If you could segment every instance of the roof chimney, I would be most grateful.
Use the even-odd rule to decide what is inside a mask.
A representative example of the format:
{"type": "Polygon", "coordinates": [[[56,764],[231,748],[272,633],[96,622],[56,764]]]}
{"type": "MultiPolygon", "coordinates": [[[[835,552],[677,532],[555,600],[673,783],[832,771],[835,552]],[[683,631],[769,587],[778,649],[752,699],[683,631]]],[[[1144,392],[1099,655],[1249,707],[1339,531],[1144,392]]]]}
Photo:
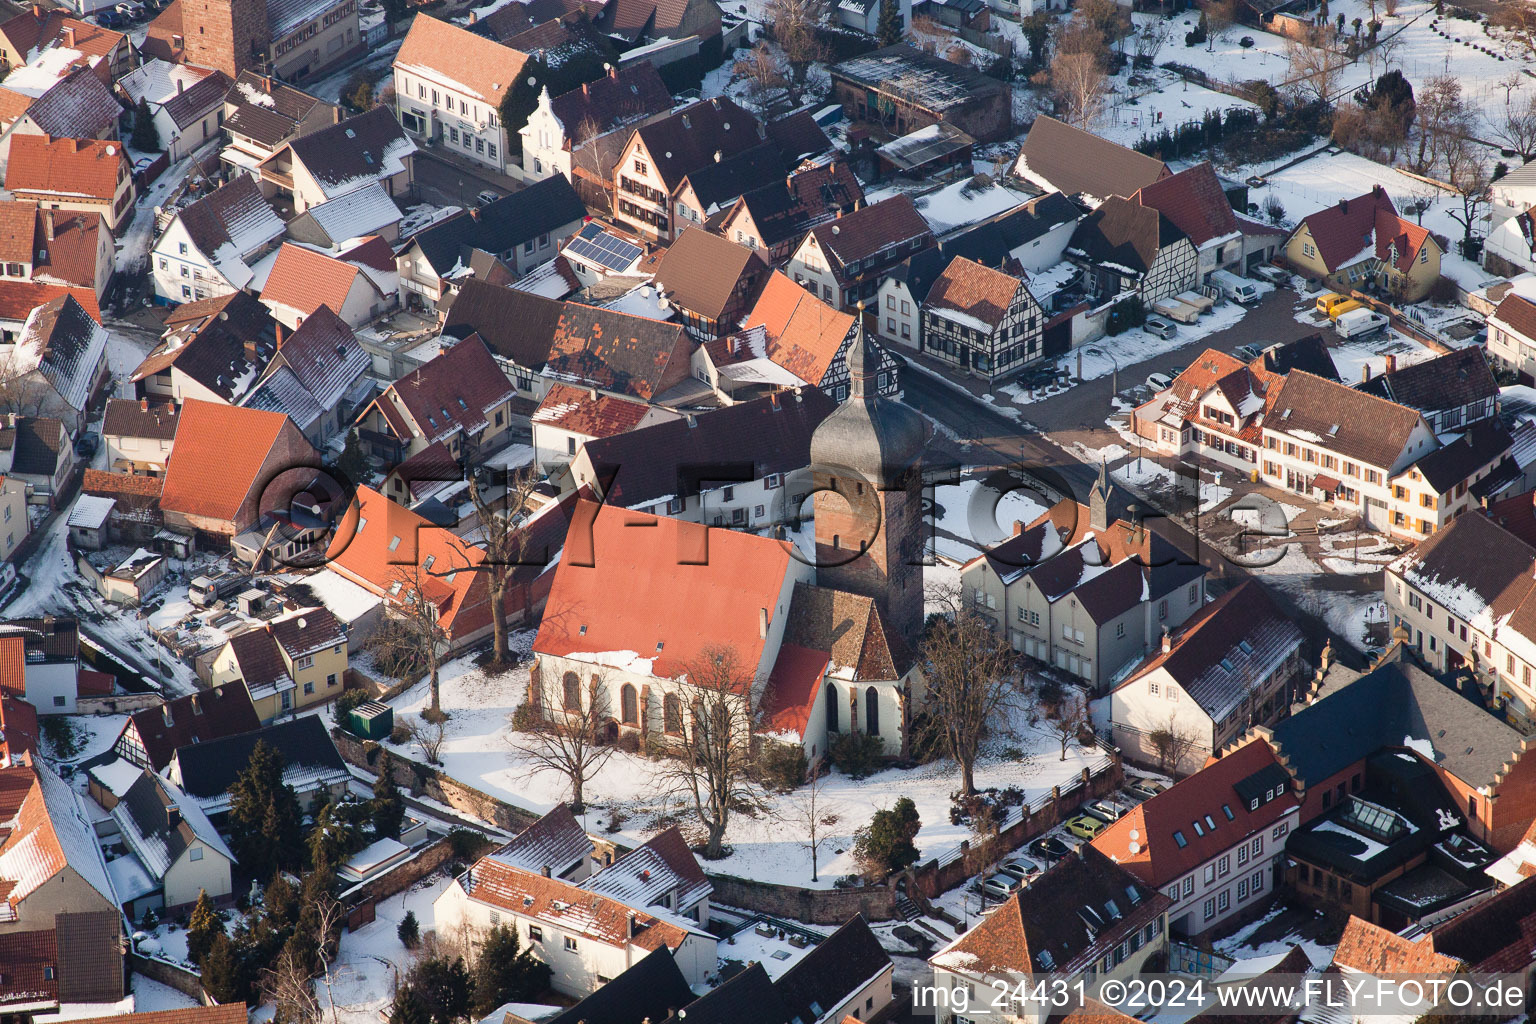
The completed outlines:
{"type": "Polygon", "coordinates": [[[174,725],[172,712],[168,703],[161,705],[162,717],[163,721],[166,726],[174,725]]]}
{"type": "Polygon", "coordinates": [[[43,17],[43,9],[39,3],[34,3],[31,8],[34,17],[39,19],[43,17]]]}
{"type": "Polygon", "coordinates": [[[1362,364],[1361,379],[1362,383],[1368,383],[1371,379],[1371,369],[1368,361],[1362,364]]]}
{"type": "Polygon", "coordinates": [[[1395,354],[1387,354],[1385,358],[1386,360],[1386,364],[1385,373],[1390,374],[1394,373],[1396,368],[1396,358],[1395,354]]]}
{"type": "Polygon", "coordinates": [[[176,90],[178,94],[182,93],[184,90],[184,81],[182,78],[178,77],[176,81],[176,90]]]}
{"type": "Polygon", "coordinates": [[[148,411],[148,403],[147,398],[143,398],[145,399],[141,399],[141,411],[146,412],[148,411]]]}
{"type": "Polygon", "coordinates": [[[632,939],[636,934],[636,913],[632,910],[627,913],[627,937],[632,939]]]}
{"type": "Polygon", "coordinates": [[[760,608],[759,613],[759,633],[761,639],[766,639],[768,635],[768,627],[769,621],[767,608],[760,608]]]}
{"type": "Polygon", "coordinates": [[[181,824],[181,817],[178,806],[174,804],[168,804],[165,808],[168,829],[175,829],[181,824]]]}
{"type": "Polygon", "coordinates": [[[47,241],[52,242],[55,237],[55,213],[54,208],[50,207],[44,210],[44,236],[47,241]]]}
{"type": "Polygon", "coordinates": [[[541,875],[546,878],[551,877],[551,868],[548,864],[541,867],[541,875]]]}
{"type": "Polygon", "coordinates": [[[721,151],[717,149],[713,155],[714,162],[718,163],[722,161],[723,155],[721,151]]]}
{"type": "Polygon", "coordinates": [[[1163,653],[1169,653],[1171,650],[1171,632],[1165,627],[1162,634],[1161,648],[1163,653]]]}
{"type": "Polygon", "coordinates": [[[472,25],[476,24],[478,20],[478,16],[475,11],[471,10],[468,17],[468,24],[472,25]]]}
{"type": "Polygon", "coordinates": [[[75,45],[75,27],[66,24],[63,28],[63,37],[64,45],[73,48],[75,45]]]}
{"type": "Polygon", "coordinates": [[[584,97],[588,97],[590,94],[590,90],[589,83],[584,82],[581,87],[584,97]]]}
{"type": "Polygon", "coordinates": [[[1347,214],[1348,210],[1348,198],[1342,198],[1339,200],[1338,209],[1341,214],[1347,214]]]}

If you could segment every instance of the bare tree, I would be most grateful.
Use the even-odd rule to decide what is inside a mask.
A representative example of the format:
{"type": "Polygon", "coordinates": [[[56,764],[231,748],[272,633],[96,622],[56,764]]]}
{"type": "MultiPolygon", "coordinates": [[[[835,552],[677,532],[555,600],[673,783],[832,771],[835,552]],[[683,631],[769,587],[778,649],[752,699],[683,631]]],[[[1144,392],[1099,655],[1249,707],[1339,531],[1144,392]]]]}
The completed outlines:
{"type": "Polygon", "coordinates": [[[339,936],[344,917],[343,906],[330,892],[326,890],[314,907],[314,919],[315,941],[319,951],[319,977],[325,991],[332,1024],[340,1024],[338,1007],[334,994],[334,987],[337,977],[334,961],[339,947],[339,936]]]}
{"type": "Polygon", "coordinates": [[[1170,711],[1167,723],[1152,731],[1148,736],[1158,760],[1160,770],[1176,778],[1181,764],[1195,748],[1198,742],[1198,738],[1193,731],[1178,724],[1175,714],[1170,711]]]}
{"type": "Polygon", "coordinates": [[[1075,688],[1067,687],[1052,714],[1047,720],[1048,729],[1058,738],[1060,746],[1060,760],[1065,762],[1070,743],[1079,738],[1080,734],[1089,724],[1088,700],[1085,694],[1075,688]]]}
{"type": "Polygon", "coordinates": [[[1165,18],[1148,19],[1133,37],[1133,55],[1138,65],[1149,66],[1154,63],[1158,54],[1171,36],[1171,25],[1165,18]]]}
{"type": "Polygon", "coordinates": [[[1495,84],[1504,90],[1506,106],[1512,102],[1512,93],[1523,85],[1526,77],[1518,71],[1509,73],[1495,84]]]}
{"type": "Polygon", "coordinates": [[[1206,19],[1207,27],[1207,49],[1212,52],[1215,43],[1222,40],[1235,22],[1236,14],[1236,0],[1207,0],[1201,7],[1206,19]]]}
{"type": "Polygon", "coordinates": [[[1439,75],[1429,79],[1424,88],[1416,94],[1414,127],[1417,139],[1417,152],[1411,166],[1418,173],[1431,174],[1443,165],[1454,140],[1466,136],[1472,129],[1475,115],[1463,96],[1460,80],[1450,75],[1439,75]]]}
{"type": "Polygon", "coordinates": [[[1339,76],[1349,61],[1324,43],[1324,30],[1314,29],[1301,39],[1287,38],[1285,49],[1290,87],[1299,95],[1325,105],[1330,104],[1339,76]]]}
{"type": "Polygon", "coordinates": [[[1490,119],[1489,128],[1494,140],[1519,154],[1522,160],[1529,161],[1536,156],[1536,93],[1525,95],[1519,104],[1507,104],[1503,116],[1490,119]]]}
{"type": "Polygon", "coordinates": [[[1107,78],[1099,58],[1092,54],[1059,52],[1053,58],[1049,67],[1044,73],[1063,119],[1072,125],[1086,129],[1092,126],[1103,113],[1107,78]]]}
{"type": "Polygon", "coordinates": [[[786,86],[787,78],[782,61],[766,41],[760,41],[746,58],[736,61],[732,72],[746,82],[747,97],[761,117],[767,117],[775,98],[786,86]]]}
{"type": "Polygon", "coordinates": [[[51,387],[38,371],[36,364],[23,357],[15,346],[11,346],[0,358],[0,411],[23,416],[42,415],[51,387]]]}
{"type": "Polygon", "coordinates": [[[430,707],[423,717],[438,721],[446,717],[441,708],[440,689],[440,669],[448,638],[440,619],[440,609],[428,592],[429,574],[418,564],[394,566],[391,590],[396,599],[384,624],[369,641],[370,646],[394,666],[397,677],[427,675],[430,689],[430,707]]]}
{"type": "Polygon", "coordinates": [[[807,84],[810,70],[815,63],[829,59],[829,51],[818,35],[818,30],[826,15],[827,7],[825,0],[770,0],[766,9],[766,17],[772,37],[779,45],[790,68],[788,87],[791,105],[797,105],[807,84]]]}
{"type": "Polygon", "coordinates": [[[818,755],[809,765],[809,778],[806,784],[783,800],[777,816],[800,836],[799,844],[809,852],[811,861],[811,882],[818,882],[818,852],[831,838],[826,831],[839,823],[839,815],[828,813],[823,794],[827,781],[822,760],[818,755]]]}
{"type": "Polygon", "coordinates": [[[290,1024],[313,1024],[320,1019],[320,1008],[313,989],[311,968],[291,945],[284,945],[270,965],[260,970],[259,981],[262,992],[275,1006],[277,1020],[290,1024]]]}
{"type": "Polygon", "coordinates": [[[405,722],[409,737],[420,747],[429,764],[441,764],[440,757],[441,749],[446,738],[446,729],[444,721],[441,717],[430,721],[425,715],[405,722]]]}
{"type": "Polygon", "coordinates": [[[693,704],[685,738],[659,763],[658,779],[689,802],[707,835],[704,857],[717,860],[723,854],[723,839],[734,810],[762,806],[761,795],[754,780],[754,725],[750,705],[757,684],[750,669],[744,666],[733,648],[710,646],[688,664],[686,671],[687,691],[693,704]]]}
{"type": "Polygon", "coordinates": [[[1479,143],[1464,136],[1458,136],[1451,140],[1446,156],[1447,175],[1454,192],[1460,200],[1460,211],[1454,205],[1447,210],[1450,217],[1463,227],[1462,254],[1466,256],[1473,237],[1473,226],[1482,219],[1484,208],[1491,203],[1491,172],[1485,152],[1479,143]]]}
{"type": "Polygon", "coordinates": [[[584,695],[577,679],[573,693],[564,692],[564,680],[558,704],[546,694],[539,694],[538,712],[529,731],[516,734],[511,746],[526,759],[531,774],[551,772],[564,776],[571,789],[571,810],[578,815],[585,810],[584,787],[614,753],[614,717],[605,674],[592,676],[584,695]]]}
{"type": "Polygon", "coordinates": [[[1385,15],[1387,18],[1395,17],[1398,9],[1398,0],[1383,0],[1383,7],[1385,15]]]}
{"type": "Polygon", "coordinates": [[[1490,26],[1504,29],[1515,46],[1515,52],[1523,55],[1528,58],[1536,58],[1536,12],[1524,4],[1499,4],[1490,16],[1489,21],[1490,26]]]}
{"type": "Polygon", "coordinates": [[[960,766],[964,794],[975,793],[974,770],[983,742],[990,732],[1006,733],[1011,712],[1021,707],[1024,701],[1019,683],[1018,657],[994,627],[990,619],[965,600],[959,587],[933,587],[932,598],[947,606],[947,611],[930,626],[921,645],[927,679],[927,726],[942,751],[960,766]]]}
{"type": "MultiPolygon", "coordinates": [[[[481,487],[478,473],[467,472],[468,491],[479,525],[474,532],[475,544],[459,538],[451,542],[448,564],[429,570],[432,577],[448,577],[460,572],[476,573],[484,578],[492,611],[493,641],[492,663],[497,666],[508,665],[508,632],[506,604],[517,570],[521,568],[529,536],[523,526],[530,512],[532,493],[538,481],[530,468],[505,475],[506,492],[499,501],[490,500],[481,487]]],[[[524,587],[524,608],[528,603],[528,593],[524,587]]]]}

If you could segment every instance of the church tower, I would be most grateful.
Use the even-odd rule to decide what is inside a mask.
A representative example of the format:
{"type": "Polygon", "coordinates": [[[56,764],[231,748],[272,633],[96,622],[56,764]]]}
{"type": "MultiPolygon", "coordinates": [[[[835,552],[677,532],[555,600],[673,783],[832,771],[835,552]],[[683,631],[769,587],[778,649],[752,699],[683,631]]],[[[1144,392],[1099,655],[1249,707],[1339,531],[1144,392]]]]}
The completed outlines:
{"type": "Polygon", "coordinates": [[[851,396],[818,426],[811,440],[810,453],[816,491],[813,499],[818,585],[872,597],[888,626],[914,646],[920,637],[923,620],[923,544],[921,455],[927,439],[927,426],[920,414],[903,404],[880,397],[877,382],[881,353],[865,335],[861,316],[856,335],[846,354],[851,396]]]}

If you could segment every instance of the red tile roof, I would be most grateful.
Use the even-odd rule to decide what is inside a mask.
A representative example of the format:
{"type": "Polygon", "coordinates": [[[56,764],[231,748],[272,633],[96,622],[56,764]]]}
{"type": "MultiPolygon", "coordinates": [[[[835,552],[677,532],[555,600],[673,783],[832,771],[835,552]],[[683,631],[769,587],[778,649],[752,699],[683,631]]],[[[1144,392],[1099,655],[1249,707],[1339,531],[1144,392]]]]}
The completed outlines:
{"type": "Polygon", "coordinates": [[[1247,743],[1130,811],[1094,839],[1091,845],[1152,886],[1161,887],[1268,827],[1300,804],[1290,789],[1252,810],[1233,787],[1267,768],[1281,769],[1269,743],[1247,743]],[[1180,832],[1185,844],[1181,845],[1173,835],[1180,832]],[[1230,808],[1234,817],[1229,820],[1224,809],[1230,808]],[[1207,827],[1207,815],[1216,827],[1207,827]],[[1195,821],[1202,824],[1198,833],[1194,826],[1195,821]]]}
{"type": "Polygon", "coordinates": [[[342,310],[354,282],[361,271],[355,265],[292,243],[283,243],[260,295],[262,302],[282,304],[306,316],[313,314],[320,305],[327,305],[334,311],[342,310]]]}
{"type": "Polygon", "coordinates": [[[462,84],[467,95],[479,98],[493,109],[497,107],[529,59],[529,55],[429,15],[415,19],[394,61],[395,66],[412,70],[419,68],[436,73],[444,79],[462,84]]]}
{"type": "Polygon", "coordinates": [[[763,732],[803,737],[817,697],[821,689],[820,684],[831,658],[826,652],[809,649],[786,643],[781,646],[759,705],[763,732]]]}
{"type": "Polygon", "coordinates": [[[74,1024],[246,1024],[247,1010],[244,1003],[235,1002],[213,1005],[134,1013],[112,1016],[81,1019],[74,1024]]]}
{"type": "Polygon", "coordinates": [[[535,653],[586,660],[615,652],[633,652],[630,658],[649,663],[653,676],[675,679],[711,647],[733,649],[742,671],[750,675],[760,662],[765,643],[759,632],[759,615],[765,610],[771,624],[789,608],[778,608],[792,548],[784,541],[583,502],[577,506],[534,646],[535,653]]]}
{"type": "Polygon", "coordinates": [[[407,414],[414,423],[414,434],[430,440],[444,440],[461,431],[472,436],[487,428],[492,410],[514,396],[516,391],[483,342],[476,337],[470,337],[442,352],[431,360],[396,380],[374,403],[398,430],[405,420],[389,416],[390,412],[407,414]]]}
{"type": "Polygon", "coordinates": [[[742,326],[746,329],[763,326],[768,338],[766,354],[771,360],[810,384],[819,385],[853,327],[854,317],[830,307],[781,272],[773,272],[767,281],[756,303],[742,326]]]}
{"type": "Polygon", "coordinates": [[[1418,258],[1420,250],[1430,237],[1430,230],[1384,209],[1378,209],[1375,224],[1376,256],[1384,262],[1390,262],[1395,269],[1402,273],[1407,273],[1418,258]],[[1396,260],[1388,259],[1395,250],[1396,260]]]}
{"type": "Polygon", "coordinates": [[[645,404],[597,392],[593,389],[583,389],[557,383],[552,385],[532,417],[532,422],[560,428],[584,436],[601,438],[623,433],[638,427],[652,407],[645,404]]]}
{"type": "MultiPolygon", "coordinates": [[[[51,927],[0,935],[0,964],[6,965],[6,970],[0,973],[0,1011],[5,1010],[7,1004],[28,1005],[58,1001],[58,957],[55,933],[51,927]]],[[[0,897],[4,896],[5,881],[0,880],[0,897]]]]}
{"type": "Polygon", "coordinates": [[[54,139],[44,135],[17,135],[12,140],[4,187],[14,192],[70,192],[110,202],[115,195],[120,175],[127,172],[123,145],[117,142],[66,138],[54,139]]]}
{"type": "Polygon", "coordinates": [[[1346,199],[1306,217],[1303,223],[1311,235],[1320,257],[1329,273],[1351,264],[1372,247],[1372,237],[1378,225],[1378,211],[1396,218],[1396,210],[1385,190],[1378,186],[1371,192],[1353,199],[1346,199]]]}
{"type": "Polygon", "coordinates": [[[34,282],[9,280],[0,282],[0,321],[24,322],[34,309],[64,295],[73,296],[85,311],[99,323],[101,318],[98,301],[93,289],[34,282]]]}
{"type": "Polygon", "coordinates": [[[0,202],[0,260],[11,262],[31,262],[33,255],[33,241],[37,210],[36,202],[7,200],[0,202]]]}
{"type": "Polygon", "coordinates": [[[956,257],[934,281],[928,293],[926,302],[938,308],[958,311],[982,320],[995,328],[1000,326],[1018,290],[1025,287],[1020,279],[963,257],[956,257]]]}
{"type": "Polygon", "coordinates": [[[1420,974],[1441,975],[1457,971],[1460,965],[1456,959],[1436,953],[1432,936],[1427,936],[1417,941],[1406,939],[1386,929],[1351,915],[1335,953],[1333,964],[1369,974],[1420,974]]]}
{"type": "Polygon", "coordinates": [[[1198,247],[1214,239],[1236,233],[1240,230],[1232,207],[1211,164],[1207,161],[1142,187],[1136,197],[1142,205],[1155,208],[1166,217],[1198,247]]]}
{"type": "Polygon", "coordinates": [[[182,406],[173,453],[168,458],[161,498],[161,509],[232,522],[257,481],[263,466],[289,419],[283,414],[189,399],[182,406]]]}
{"type": "Polygon", "coordinates": [[[160,772],[170,763],[177,748],[196,742],[203,742],[258,729],[260,722],[250,698],[248,688],[238,680],[174,699],[162,705],[135,712],[124,726],[124,731],[133,730],[152,768],[160,772]]]}
{"type": "Polygon", "coordinates": [[[0,692],[0,764],[15,763],[23,759],[29,759],[36,754],[39,731],[39,720],[34,705],[21,698],[0,692]]]}

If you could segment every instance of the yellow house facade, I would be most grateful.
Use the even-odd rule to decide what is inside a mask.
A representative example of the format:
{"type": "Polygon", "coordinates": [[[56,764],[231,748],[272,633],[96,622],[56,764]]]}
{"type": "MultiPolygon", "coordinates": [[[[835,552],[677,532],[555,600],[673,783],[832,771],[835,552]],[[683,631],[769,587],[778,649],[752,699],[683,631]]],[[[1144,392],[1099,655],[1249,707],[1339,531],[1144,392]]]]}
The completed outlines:
{"type": "Polygon", "coordinates": [[[210,686],[239,680],[246,685],[259,719],[265,723],[334,698],[342,692],[348,657],[348,639],[339,622],[323,607],[289,612],[277,619],[230,638],[214,658],[210,668],[210,686]]]}
{"type": "Polygon", "coordinates": [[[1287,240],[1284,251],[1287,262],[1298,273],[1320,281],[1344,294],[1373,285],[1405,304],[1425,299],[1441,275],[1442,248],[1427,229],[1398,215],[1389,197],[1379,188],[1364,196],[1346,200],[1306,217],[1287,240]]]}

